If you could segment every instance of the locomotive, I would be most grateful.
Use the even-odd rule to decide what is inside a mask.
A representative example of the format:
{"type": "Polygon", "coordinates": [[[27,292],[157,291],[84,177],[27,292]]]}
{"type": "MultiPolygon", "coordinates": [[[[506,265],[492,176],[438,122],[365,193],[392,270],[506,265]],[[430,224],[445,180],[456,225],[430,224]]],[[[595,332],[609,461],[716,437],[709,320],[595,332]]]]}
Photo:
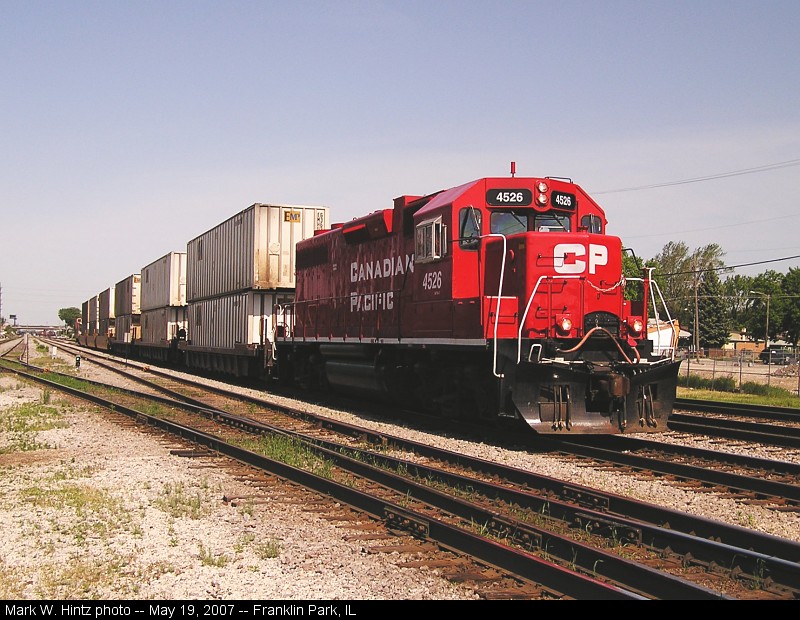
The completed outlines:
{"type": "Polygon", "coordinates": [[[517,178],[513,163],[510,177],[483,178],[427,195],[406,195],[395,199],[393,206],[320,231],[296,244],[296,283],[293,300],[275,309],[273,350],[269,352],[280,380],[347,393],[376,396],[394,404],[424,410],[447,417],[525,424],[540,434],[588,434],[651,433],[665,430],[675,401],[679,365],[672,347],[656,347],[648,335],[648,318],[658,319],[659,292],[647,269],[638,279],[623,276],[621,239],[606,233],[606,212],[578,185],[561,177],[517,178]],[[626,284],[635,282],[640,291],[626,299],[626,284]]]}

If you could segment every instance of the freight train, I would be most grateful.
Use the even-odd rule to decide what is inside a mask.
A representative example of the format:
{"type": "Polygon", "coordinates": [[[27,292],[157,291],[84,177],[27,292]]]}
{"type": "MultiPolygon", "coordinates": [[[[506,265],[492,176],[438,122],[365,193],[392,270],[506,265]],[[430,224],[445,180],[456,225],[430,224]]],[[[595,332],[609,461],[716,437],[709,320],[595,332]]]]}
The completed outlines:
{"type": "MultiPolygon", "coordinates": [[[[675,358],[676,331],[670,327],[666,343],[648,338],[648,323],[672,324],[649,269],[634,278],[624,276],[622,240],[607,233],[605,211],[578,185],[565,177],[517,178],[513,163],[511,176],[483,178],[430,194],[401,196],[389,207],[343,223],[328,224],[328,208],[254,205],[188,243],[186,322],[175,322],[169,342],[176,362],[194,369],[230,375],[267,378],[306,387],[369,397],[447,417],[526,425],[540,434],[609,434],[665,431],[675,400],[679,363],[675,358]],[[639,291],[627,299],[625,290],[635,284],[639,291]]],[[[148,344],[117,334],[109,348],[127,355],[149,352],[148,344]]]]}

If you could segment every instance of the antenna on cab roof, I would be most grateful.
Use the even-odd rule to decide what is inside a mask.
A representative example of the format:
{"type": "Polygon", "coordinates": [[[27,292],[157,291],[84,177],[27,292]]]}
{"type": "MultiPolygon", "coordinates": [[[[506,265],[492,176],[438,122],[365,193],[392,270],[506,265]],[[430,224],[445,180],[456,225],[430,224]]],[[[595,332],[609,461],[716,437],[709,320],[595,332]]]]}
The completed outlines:
{"type": "Polygon", "coordinates": [[[510,168],[511,176],[514,177],[516,173],[516,162],[512,161],[511,160],[510,168]]]}

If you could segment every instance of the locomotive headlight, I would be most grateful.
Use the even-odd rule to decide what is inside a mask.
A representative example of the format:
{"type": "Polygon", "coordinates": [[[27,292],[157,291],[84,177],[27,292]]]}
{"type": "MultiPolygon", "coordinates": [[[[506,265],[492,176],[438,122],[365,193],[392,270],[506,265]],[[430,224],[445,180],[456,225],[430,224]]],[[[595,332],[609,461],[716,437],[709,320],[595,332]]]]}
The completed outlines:
{"type": "Polygon", "coordinates": [[[571,318],[567,316],[562,316],[557,319],[556,324],[558,329],[562,334],[567,335],[570,333],[573,327],[573,323],[571,318]]]}
{"type": "Polygon", "coordinates": [[[642,319],[637,317],[629,317],[628,321],[627,321],[629,329],[636,334],[641,334],[644,328],[644,325],[642,319]]]}
{"type": "Polygon", "coordinates": [[[543,193],[538,193],[536,199],[537,203],[541,206],[545,206],[547,204],[548,200],[547,195],[543,193]]]}
{"type": "Polygon", "coordinates": [[[541,181],[537,183],[537,189],[539,193],[546,193],[548,189],[548,187],[546,183],[542,181],[541,181]]]}

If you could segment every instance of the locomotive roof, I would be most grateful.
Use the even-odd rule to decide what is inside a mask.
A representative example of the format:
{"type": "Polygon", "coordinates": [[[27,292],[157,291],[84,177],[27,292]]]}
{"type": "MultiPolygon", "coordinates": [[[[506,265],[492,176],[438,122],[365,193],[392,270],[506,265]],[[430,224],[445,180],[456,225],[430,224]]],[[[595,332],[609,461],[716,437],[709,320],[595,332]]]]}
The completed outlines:
{"type": "Polygon", "coordinates": [[[483,179],[474,180],[456,187],[439,192],[434,198],[417,212],[418,216],[454,201],[477,184],[486,180],[485,178],[483,179]]]}

